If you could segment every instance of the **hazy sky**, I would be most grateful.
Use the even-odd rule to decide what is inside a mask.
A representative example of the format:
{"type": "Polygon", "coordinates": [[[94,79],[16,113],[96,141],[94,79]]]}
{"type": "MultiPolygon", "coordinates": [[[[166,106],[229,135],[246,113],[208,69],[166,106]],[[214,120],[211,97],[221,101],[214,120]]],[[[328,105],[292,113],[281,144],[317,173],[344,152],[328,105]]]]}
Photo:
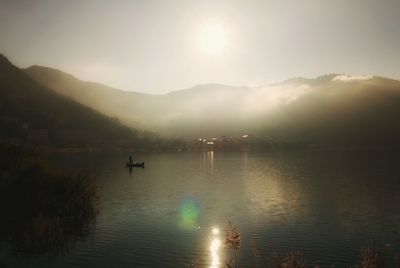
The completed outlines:
{"type": "Polygon", "coordinates": [[[326,73],[371,74],[400,78],[400,0],[292,0],[192,1],[188,0],[166,1],[70,0],[66,1],[50,0],[0,0],[0,51],[21,68],[36,64],[57,68],[73,74],[82,79],[100,82],[122,89],[154,93],[160,93],[206,83],[222,83],[232,85],[257,85],[275,82],[298,76],[313,77],[326,73]]]}

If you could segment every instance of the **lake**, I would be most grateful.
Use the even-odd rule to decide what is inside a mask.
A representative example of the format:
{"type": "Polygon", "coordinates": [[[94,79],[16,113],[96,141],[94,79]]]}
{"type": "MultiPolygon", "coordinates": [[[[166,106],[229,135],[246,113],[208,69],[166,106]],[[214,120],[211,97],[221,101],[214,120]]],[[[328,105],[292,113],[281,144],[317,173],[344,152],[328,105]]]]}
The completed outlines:
{"type": "Polygon", "coordinates": [[[388,248],[390,254],[400,253],[400,158],[397,154],[383,151],[359,152],[342,150],[338,151],[281,153],[227,152],[142,153],[133,154],[134,162],[146,162],[146,167],[130,169],[124,167],[130,153],[85,153],[55,154],[50,157],[57,164],[68,168],[93,170],[97,177],[99,200],[99,213],[95,224],[87,233],[80,235],[64,254],[47,256],[25,257],[2,256],[4,265],[11,267],[226,267],[225,261],[229,260],[231,251],[224,246],[224,229],[230,220],[241,234],[241,242],[237,257],[238,267],[265,267],[274,252],[282,254],[300,250],[309,264],[332,265],[339,267],[347,267],[356,265],[361,247],[372,245],[388,248]]]}

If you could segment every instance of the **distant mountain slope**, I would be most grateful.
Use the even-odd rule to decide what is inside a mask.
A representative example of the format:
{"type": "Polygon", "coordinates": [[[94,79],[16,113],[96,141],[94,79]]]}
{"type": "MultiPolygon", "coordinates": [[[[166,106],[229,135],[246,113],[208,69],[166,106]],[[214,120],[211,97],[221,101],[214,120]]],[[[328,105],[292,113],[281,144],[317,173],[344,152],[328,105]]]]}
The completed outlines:
{"type": "Polygon", "coordinates": [[[128,128],[122,125],[116,120],[109,118],[90,108],[82,105],[73,100],[60,95],[33,80],[22,71],[13,65],[2,55],[0,55],[0,138],[34,139],[44,143],[67,145],[65,144],[86,145],[97,145],[125,143],[133,143],[138,142],[138,135],[128,128]]]}
{"type": "Polygon", "coordinates": [[[122,91],[94,83],[84,82],[64,73],[39,66],[35,66],[25,70],[31,77],[56,91],[73,98],[78,101],[122,120],[126,123],[179,136],[206,136],[237,135],[247,133],[264,136],[283,141],[302,141],[310,143],[351,146],[356,145],[388,145],[399,144],[400,130],[400,82],[382,77],[362,76],[351,76],[335,74],[325,75],[315,79],[295,78],[281,83],[259,87],[233,87],[215,84],[200,85],[189,89],[176,91],[163,95],[153,95],[122,91]]]}
{"type": "Polygon", "coordinates": [[[156,105],[157,97],[146,94],[132,92],[128,92],[112,88],[98,83],[82,81],[71,75],[58,70],[39,66],[33,66],[24,70],[31,78],[61,94],[69,97],[81,103],[89,106],[108,115],[117,117],[124,123],[129,125],[138,127],[142,126],[141,122],[142,116],[137,116],[136,113],[144,110],[148,104],[156,105]]]}
{"type": "Polygon", "coordinates": [[[221,132],[229,131],[225,124],[237,125],[231,119],[232,115],[228,108],[222,111],[221,107],[226,103],[230,105],[238,105],[248,88],[234,87],[215,84],[200,85],[192,88],[173,92],[163,95],[155,95],[124,91],[105,86],[97,83],[82,81],[64,72],[46,67],[33,66],[24,70],[30,77],[59,93],[72,98],[81,103],[114,117],[118,117],[122,122],[130,126],[143,128],[172,135],[185,136],[210,134],[208,129],[212,124],[215,129],[219,128],[221,132]],[[227,94],[234,91],[238,94],[227,94]],[[219,113],[216,117],[214,113],[219,113]]]}

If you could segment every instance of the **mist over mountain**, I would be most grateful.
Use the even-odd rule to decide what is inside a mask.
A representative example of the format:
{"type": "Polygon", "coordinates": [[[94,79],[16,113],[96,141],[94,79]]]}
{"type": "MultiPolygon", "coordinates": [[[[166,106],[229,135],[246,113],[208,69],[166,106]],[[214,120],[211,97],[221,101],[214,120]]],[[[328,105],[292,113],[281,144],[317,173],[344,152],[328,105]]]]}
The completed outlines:
{"type": "Polygon", "coordinates": [[[32,78],[57,92],[111,116],[119,118],[125,124],[180,137],[191,137],[252,134],[260,136],[266,136],[277,141],[302,142],[331,145],[355,146],[372,145],[388,145],[399,144],[400,124],[398,117],[400,113],[400,82],[382,77],[368,76],[351,76],[340,74],[333,74],[321,76],[314,79],[296,78],[280,83],[258,87],[237,87],[215,84],[206,84],[161,95],[154,95],[123,91],[92,82],[85,82],[58,70],[37,66],[23,70],[32,78]]]}
{"type": "Polygon", "coordinates": [[[22,71],[10,63],[7,58],[0,54],[0,139],[13,139],[35,143],[57,145],[101,145],[134,144],[141,142],[140,133],[120,124],[117,119],[113,119],[98,112],[71,99],[61,95],[33,80],[22,71]]]}

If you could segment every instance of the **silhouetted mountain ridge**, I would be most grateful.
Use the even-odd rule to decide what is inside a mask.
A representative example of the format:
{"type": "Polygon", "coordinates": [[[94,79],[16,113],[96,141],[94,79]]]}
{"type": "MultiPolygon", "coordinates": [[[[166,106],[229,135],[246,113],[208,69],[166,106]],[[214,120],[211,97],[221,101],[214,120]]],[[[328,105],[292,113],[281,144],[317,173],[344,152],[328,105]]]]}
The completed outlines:
{"type": "Polygon", "coordinates": [[[399,143],[397,138],[400,134],[400,121],[396,119],[400,111],[400,81],[374,76],[353,76],[342,74],[330,74],[311,79],[299,77],[275,84],[257,87],[234,87],[217,84],[205,84],[182,90],[174,91],[164,95],[153,95],[134,92],[125,92],[97,84],[95,85],[77,80],[72,81],[66,76],[63,81],[56,84],[50,84],[50,80],[37,75],[30,68],[26,70],[31,77],[57,91],[109,115],[117,117],[127,124],[183,137],[190,136],[195,137],[204,136],[239,135],[246,133],[270,137],[275,140],[290,141],[302,141],[310,143],[350,146],[355,145],[386,145],[399,143]],[[107,87],[107,95],[102,89],[107,87]],[[91,92],[90,99],[85,95],[91,92]]]}
{"type": "Polygon", "coordinates": [[[138,133],[120,124],[117,119],[112,119],[90,108],[58,94],[52,90],[33,80],[23,72],[12,64],[4,55],[0,55],[0,138],[5,139],[18,139],[22,141],[28,141],[32,143],[36,143],[55,145],[101,145],[134,144],[140,141],[138,133]]]}

